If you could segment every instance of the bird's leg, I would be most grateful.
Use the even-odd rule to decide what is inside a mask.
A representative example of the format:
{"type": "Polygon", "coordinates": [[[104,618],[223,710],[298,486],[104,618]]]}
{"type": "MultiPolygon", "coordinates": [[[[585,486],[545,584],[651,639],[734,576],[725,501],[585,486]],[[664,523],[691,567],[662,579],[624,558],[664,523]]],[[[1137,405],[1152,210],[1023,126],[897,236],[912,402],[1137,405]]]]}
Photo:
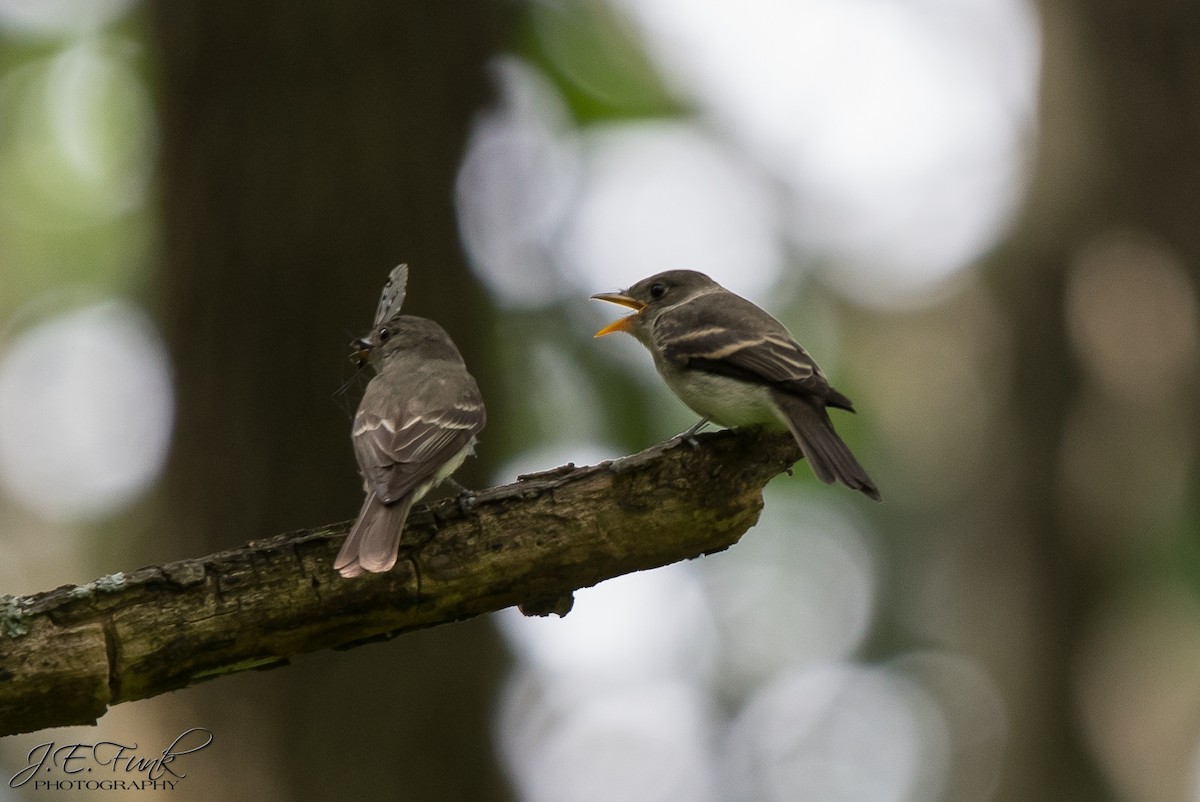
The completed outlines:
{"type": "Polygon", "coordinates": [[[708,418],[701,418],[698,422],[675,438],[688,444],[693,448],[697,448],[699,444],[695,436],[700,431],[709,424],[708,418]]]}
{"type": "Polygon", "coordinates": [[[461,514],[465,516],[474,505],[474,492],[467,488],[452,477],[447,477],[444,481],[452,487],[457,492],[456,501],[457,505],[461,514]]]}

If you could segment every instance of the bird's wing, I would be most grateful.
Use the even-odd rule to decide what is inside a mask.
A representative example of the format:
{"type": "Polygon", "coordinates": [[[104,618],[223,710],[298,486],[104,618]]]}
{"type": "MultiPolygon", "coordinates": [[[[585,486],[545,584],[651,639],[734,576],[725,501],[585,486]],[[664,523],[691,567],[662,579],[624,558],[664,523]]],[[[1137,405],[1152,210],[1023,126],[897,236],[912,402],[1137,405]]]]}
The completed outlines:
{"type": "Polygon", "coordinates": [[[854,411],[850,400],[831,387],[815,362],[778,321],[750,302],[737,297],[706,295],[691,300],[661,314],[656,321],[653,337],[667,359],[677,365],[770,386],[792,394],[817,397],[829,404],[854,411]]]}
{"type": "Polygon", "coordinates": [[[369,399],[365,396],[354,421],[353,444],[358,463],[368,483],[385,503],[391,503],[412,491],[461,451],[484,426],[486,415],[477,387],[468,374],[456,393],[447,393],[449,380],[433,379],[408,400],[381,393],[369,399]]]}

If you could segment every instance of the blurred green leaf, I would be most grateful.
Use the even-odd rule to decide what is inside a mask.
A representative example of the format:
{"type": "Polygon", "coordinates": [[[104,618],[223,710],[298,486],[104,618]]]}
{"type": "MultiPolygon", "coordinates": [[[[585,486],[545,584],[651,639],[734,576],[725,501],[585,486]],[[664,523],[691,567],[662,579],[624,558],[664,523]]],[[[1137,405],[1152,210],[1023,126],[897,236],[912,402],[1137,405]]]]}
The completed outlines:
{"type": "Polygon", "coordinates": [[[632,26],[607,3],[596,0],[567,0],[563,2],[534,3],[530,5],[518,43],[519,51],[547,74],[557,87],[575,119],[581,124],[679,115],[686,110],[668,91],[653,68],[632,26]]]}

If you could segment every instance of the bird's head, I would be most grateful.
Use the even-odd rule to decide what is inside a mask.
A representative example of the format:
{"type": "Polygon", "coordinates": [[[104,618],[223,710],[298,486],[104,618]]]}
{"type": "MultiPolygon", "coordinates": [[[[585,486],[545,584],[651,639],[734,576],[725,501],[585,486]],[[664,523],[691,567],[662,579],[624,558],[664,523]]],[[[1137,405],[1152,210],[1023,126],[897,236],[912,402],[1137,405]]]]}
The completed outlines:
{"type": "Polygon", "coordinates": [[[634,310],[634,314],[620,318],[595,333],[596,337],[622,331],[638,336],[645,326],[652,322],[659,312],[702,293],[720,289],[719,285],[705,274],[688,270],[674,270],[660,273],[642,280],[627,289],[614,293],[597,293],[590,298],[617,304],[634,310]]]}
{"type": "Polygon", "coordinates": [[[401,347],[401,341],[411,326],[406,325],[408,316],[396,316],[373,327],[369,333],[351,342],[349,358],[356,366],[361,367],[387,353],[401,347]]]}
{"type": "Polygon", "coordinates": [[[361,367],[370,361],[377,367],[390,358],[409,350],[418,349],[421,355],[427,358],[451,358],[462,360],[449,336],[441,326],[432,320],[410,315],[397,315],[378,324],[366,335],[351,341],[349,358],[355,365],[361,367]]]}

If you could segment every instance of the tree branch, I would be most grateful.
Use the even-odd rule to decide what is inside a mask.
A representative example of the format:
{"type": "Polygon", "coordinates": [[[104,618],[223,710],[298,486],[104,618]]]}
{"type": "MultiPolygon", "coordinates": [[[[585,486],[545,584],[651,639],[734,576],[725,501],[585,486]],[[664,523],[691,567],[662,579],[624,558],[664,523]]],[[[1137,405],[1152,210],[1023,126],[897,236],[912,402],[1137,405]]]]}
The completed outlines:
{"type": "Polygon", "coordinates": [[[757,520],[762,504],[761,487],[800,458],[798,449],[785,433],[721,432],[700,436],[695,447],[673,439],[626,458],[583,468],[568,465],[478,493],[468,505],[450,499],[410,514],[400,561],[390,573],[343,580],[330,568],[349,522],[279,536],[207,557],[148,567],[26,597],[0,596],[0,736],[71,724],[95,723],[111,704],[145,698],[237,671],[284,666],[291,656],[324,648],[345,648],[519,604],[528,612],[566,612],[572,591],[626,573],[652,568],[728,548],[757,520]]]}

